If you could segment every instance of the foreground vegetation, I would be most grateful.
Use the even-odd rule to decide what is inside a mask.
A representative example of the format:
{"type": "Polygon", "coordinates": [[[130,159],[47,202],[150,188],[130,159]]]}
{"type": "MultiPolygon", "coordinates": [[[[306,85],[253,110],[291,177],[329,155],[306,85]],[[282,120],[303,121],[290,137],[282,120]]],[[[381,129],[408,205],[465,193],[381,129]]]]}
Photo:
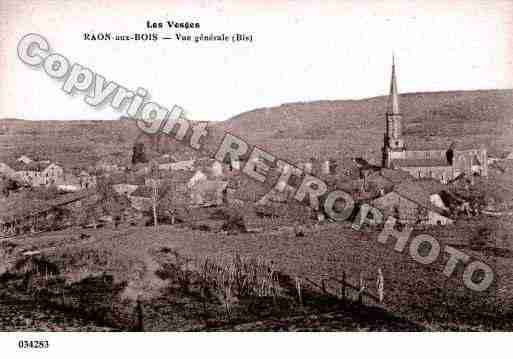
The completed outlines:
{"type": "MultiPolygon", "coordinates": [[[[1,242],[4,264],[0,284],[2,295],[21,302],[32,301],[45,308],[75,315],[83,320],[95,323],[97,330],[397,330],[494,330],[511,328],[512,311],[509,304],[512,292],[507,279],[511,277],[511,260],[506,247],[501,251],[484,250],[470,253],[492,265],[497,274],[498,281],[489,292],[480,294],[466,290],[462,283],[460,271],[450,279],[442,275],[442,262],[427,267],[411,261],[405,256],[377,243],[375,231],[356,232],[342,224],[330,224],[306,231],[302,236],[286,228],[265,233],[229,235],[162,225],[157,232],[152,228],[138,228],[83,230],[84,237],[71,230],[1,242]],[[376,274],[378,267],[383,271],[385,286],[384,302],[380,304],[374,299],[376,274]],[[343,295],[340,280],[344,276],[347,282],[357,287],[360,280],[365,281],[368,295],[359,300],[356,290],[347,286],[343,295]]],[[[463,223],[433,234],[442,241],[458,245],[450,234],[457,231],[459,244],[470,252],[468,240],[480,226],[463,223]]]]}

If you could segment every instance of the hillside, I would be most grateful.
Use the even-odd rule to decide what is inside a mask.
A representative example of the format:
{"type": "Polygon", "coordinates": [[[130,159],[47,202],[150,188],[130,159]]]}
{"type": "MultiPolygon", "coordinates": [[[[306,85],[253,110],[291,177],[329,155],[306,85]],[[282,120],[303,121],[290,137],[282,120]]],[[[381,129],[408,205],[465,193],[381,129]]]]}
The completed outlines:
{"type": "MultiPolygon", "coordinates": [[[[386,96],[361,100],[337,101],[324,101],[286,104],[276,107],[253,110],[234,117],[219,125],[226,131],[243,136],[253,143],[295,160],[312,156],[317,157],[362,156],[375,161],[379,160],[385,123],[386,96]]],[[[403,130],[408,148],[426,147],[445,148],[454,140],[461,147],[485,145],[492,153],[513,149],[513,90],[490,90],[488,91],[467,91],[405,94],[400,96],[400,104],[403,115],[403,130]]]]}
{"type": "MultiPolygon", "coordinates": [[[[277,107],[257,109],[240,114],[226,121],[211,124],[212,137],[207,141],[210,153],[214,152],[225,131],[245,138],[253,145],[266,149],[276,155],[294,161],[314,157],[318,158],[360,156],[375,162],[379,160],[384,128],[384,114],[387,98],[384,96],[361,100],[343,100],[285,104],[277,107]]],[[[460,147],[485,145],[491,153],[501,153],[513,150],[513,90],[487,90],[404,94],[400,98],[404,130],[409,148],[422,147],[445,148],[455,140],[460,147]]],[[[23,154],[53,159],[74,167],[86,166],[105,156],[112,156],[124,163],[129,162],[131,145],[136,139],[148,142],[148,147],[152,147],[152,141],[141,137],[134,123],[126,120],[98,121],[40,121],[0,120],[0,162],[11,160],[16,156],[23,154]]],[[[159,152],[174,152],[180,157],[190,157],[195,153],[183,148],[174,141],[163,139],[159,148],[159,152]]]]}

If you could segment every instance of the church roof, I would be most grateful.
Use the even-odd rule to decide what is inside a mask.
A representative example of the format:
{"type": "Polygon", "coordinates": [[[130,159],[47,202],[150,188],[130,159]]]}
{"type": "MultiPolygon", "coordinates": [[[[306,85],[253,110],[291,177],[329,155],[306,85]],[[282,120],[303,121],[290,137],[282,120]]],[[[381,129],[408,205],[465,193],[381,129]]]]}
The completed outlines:
{"type": "Polygon", "coordinates": [[[446,159],[438,158],[433,158],[431,159],[396,159],[392,160],[392,166],[400,168],[413,167],[451,167],[446,159]]]}

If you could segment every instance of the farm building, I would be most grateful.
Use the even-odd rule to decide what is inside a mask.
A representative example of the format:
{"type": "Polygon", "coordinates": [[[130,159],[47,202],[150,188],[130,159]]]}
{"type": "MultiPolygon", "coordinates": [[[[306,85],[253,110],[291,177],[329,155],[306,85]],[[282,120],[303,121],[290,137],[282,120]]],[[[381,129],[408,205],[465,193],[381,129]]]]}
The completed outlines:
{"type": "Polygon", "coordinates": [[[96,176],[92,175],[85,171],[81,171],[78,176],[79,182],[80,187],[83,189],[87,189],[95,187],[97,185],[97,181],[96,176]]]}
{"type": "Polygon", "coordinates": [[[381,210],[385,218],[392,216],[396,218],[402,223],[414,224],[443,225],[452,224],[454,220],[450,219],[444,210],[434,205],[431,201],[431,193],[412,180],[411,182],[405,182],[396,186],[393,191],[372,201],[373,206],[381,210]]]}
{"type": "Polygon", "coordinates": [[[18,179],[24,182],[33,187],[44,185],[46,184],[41,172],[45,169],[45,164],[38,162],[31,162],[27,164],[23,162],[15,162],[11,167],[15,172],[18,179]]]}
{"type": "Polygon", "coordinates": [[[188,180],[187,185],[187,187],[190,188],[194,187],[199,182],[207,180],[207,176],[200,170],[199,170],[188,180]]]}
{"type": "Polygon", "coordinates": [[[64,180],[64,171],[63,167],[55,163],[52,163],[45,167],[41,174],[43,178],[46,185],[57,184],[62,183],[64,180]]]}
{"type": "Polygon", "coordinates": [[[129,195],[129,199],[131,203],[131,206],[139,211],[147,211],[151,209],[152,205],[153,189],[147,186],[139,186],[136,190],[129,195]]]}
{"type": "Polygon", "coordinates": [[[192,205],[199,206],[204,206],[219,205],[223,204],[228,183],[227,181],[203,180],[197,182],[190,187],[190,192],[192,205]]]}
{"type": "Polygon", "coordinates": [[[12,235],[32,231],[37,231],[46,226],[54,226],[59,222],[64,222],[74,208],[81,208],[81,201],[90,200],[95,200],[97,196],[95,191],[80,191],[73,193],[67,194],[48,201],[19,201],[15,207],[6,209],[0,212],[0,232],[6,234],[12,235]]]}

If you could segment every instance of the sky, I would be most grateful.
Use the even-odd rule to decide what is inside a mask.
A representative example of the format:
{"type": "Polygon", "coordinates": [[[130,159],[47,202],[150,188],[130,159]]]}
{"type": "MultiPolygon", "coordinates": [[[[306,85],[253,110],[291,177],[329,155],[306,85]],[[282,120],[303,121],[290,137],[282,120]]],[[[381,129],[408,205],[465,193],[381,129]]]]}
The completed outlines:
{"type": "Polygon", "coordinates": [[[85,104],[83,92],[70,96],[61,90],[62,82],[51,78],[42,70],[29,67],[16,56],[19,39],[29,33],[41,34],[48,40],[52,51],[62,54],[72,63],[78,63],[129,89],[146,88],[154,101],[165,107],[182,106],[191,120],[219,121],[256,108],[275,106],[289,102],[366,98],[388,93],[392,53],[395,52],[399,92],[513,88],[513,1],[478,0],[384,1],[279,1],[178,1],[150,0],[144,1],[84,0],[1,0],[0,8],[0,117],[48,120],[116,119],[124,114],[107,106],[99,109],[85,104]],[[182,34],[237,33],[253,34],[253,42],[227,43],[183,43],[173,40],[141,42],[133,41],[84,41],[83,35],[90,32],[182,34]],[[148,22],[181,21],[199,22],[201,29],[193,31],[145,28],[148,22]]]}

